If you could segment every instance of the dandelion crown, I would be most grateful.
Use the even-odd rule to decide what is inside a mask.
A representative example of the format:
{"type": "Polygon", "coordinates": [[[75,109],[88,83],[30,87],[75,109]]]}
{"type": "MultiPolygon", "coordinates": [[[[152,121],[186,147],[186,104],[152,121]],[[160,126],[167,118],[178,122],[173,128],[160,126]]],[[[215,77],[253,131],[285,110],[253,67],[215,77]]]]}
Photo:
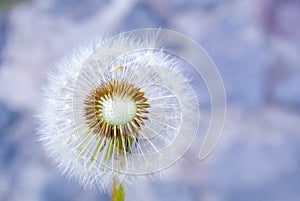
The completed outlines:
{"type": "MultiPolygon", "coordinates": [[[[164,30],[148,29],[124,33],[102,41],[97,41],[81,48],[63,61],[59,63],[55,72],[49,76],[49,81],[44,88],[44,99],[40,116],[39,138],[42,142],[47,152],[57,166],[66,174],[77,181],[85,187],[107,189],[113,174],[126,183],[135,178],[154,173],[171,165],[179,159],[189,148],[197,132],[199,121],[199,109],[197,97],[188,76],[184,76],[176,59],[164,45],[164,40],[169,40],[171,32],[164,30]]],[[[222,127],[222,121],[215,126],[215,134],[208,135],[200,154],[207,155],[215,145],[222,127]]],[[[219,93],[217,105],[224,106],[225,102],[225,95],[219,93]]],[[[204,55],[206,66],[214,66],[208,56],[204,55]]],[[[214,110],[219,112],[218,116],[222,120],[224,111],[214,110]]],[[[210,93],[213,97],[217,89],[212,89],[210,93]]],[[[221,81],[220,88],[223,86],[221,81]]]]}

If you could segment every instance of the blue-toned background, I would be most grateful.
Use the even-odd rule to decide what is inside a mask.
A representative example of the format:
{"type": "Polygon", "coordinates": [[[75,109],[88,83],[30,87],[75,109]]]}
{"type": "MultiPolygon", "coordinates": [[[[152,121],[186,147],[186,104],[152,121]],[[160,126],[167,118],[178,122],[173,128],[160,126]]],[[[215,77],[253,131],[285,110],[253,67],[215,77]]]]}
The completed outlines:
{"type": "Polygon", "coordinates": [[[228,98],[228,114],[223,136],[218,146],[210,157],[203,161],[198,161],[197,157],[200,145],[197,141],[179,164],[171,168],[163,180],[157,180],[133,185],[127,188],[126,195],[127,200],[160,201],[300,201],[300,7],[300,0],[294,0],[173,0],[167,1],[151,0],[147,1],[127,0],[102,1],[96,0],[85,1],[77,0],[0,0],[0,201],[55,201],[110,200],[110,194],[82,190],[77,184],[65,179],[50,162],[43,152],[41,145],[37,142],[35,133],[36,121],[33,116],[39,104],[40,87],[46,80],[47,72],[53,70],[55,62],[82,43],[96,36],[145,27],[158,27],[171,29],[187,35],[204,47],[214,60],[224,80],[228,98]]]}

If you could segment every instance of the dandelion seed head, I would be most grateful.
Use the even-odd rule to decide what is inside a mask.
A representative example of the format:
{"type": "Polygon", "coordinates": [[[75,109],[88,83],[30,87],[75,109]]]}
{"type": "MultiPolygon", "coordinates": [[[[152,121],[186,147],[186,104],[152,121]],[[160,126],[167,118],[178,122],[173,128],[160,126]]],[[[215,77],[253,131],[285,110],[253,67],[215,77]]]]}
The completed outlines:
{"type": "Polygon", "coordinates": [[[87,188],[110,189],[111,175],[116,175],[122,180],[129,183],[135,178],[147,178],[150,174],[165,168],[178,160],[188,149],[197,131],[199,120],[199,111],[197,99],[188,79],[181,75],[176,61],[158,45],[156,35],[150,34],[138,39],[132,35],[120,35],[104,40],[100,40],[84,46],[72,55],[67,57],[57,65],[56,71],[49,75],[48,82],[44,88],[44,99],[41,106],[39,134],[39,138],[49,156],[62,172],[82,185],[87,188]]]}

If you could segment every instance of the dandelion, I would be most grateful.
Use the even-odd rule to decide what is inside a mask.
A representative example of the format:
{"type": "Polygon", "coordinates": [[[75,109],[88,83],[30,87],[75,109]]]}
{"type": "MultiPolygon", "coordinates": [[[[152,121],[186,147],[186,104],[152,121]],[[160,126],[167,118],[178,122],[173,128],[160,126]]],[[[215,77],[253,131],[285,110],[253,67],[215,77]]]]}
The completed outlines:
{"type": "Polygon", "coordinates": [[[45,150],[60,170],[70,178],[74,179],[86,188],[95,188],[106,191],[113,184],[113,199],[122,200],[124,195],[124,184],[129,183],[138,178],[145,178],[173,164],[186,152],[197,132],[199,117],[198,101],[188,78],[182,75],[182,68],[174,56],[170,55],[162,45],[158,36],[159,31],[145,32],[137,37],[130,33],[125,33],[103,40],[99,40],[83,47],[59,63],[55,72],[49,75],[48,82],[43,88],[44,94],[40,115],[39,139],[44,145],[45,150]]]}

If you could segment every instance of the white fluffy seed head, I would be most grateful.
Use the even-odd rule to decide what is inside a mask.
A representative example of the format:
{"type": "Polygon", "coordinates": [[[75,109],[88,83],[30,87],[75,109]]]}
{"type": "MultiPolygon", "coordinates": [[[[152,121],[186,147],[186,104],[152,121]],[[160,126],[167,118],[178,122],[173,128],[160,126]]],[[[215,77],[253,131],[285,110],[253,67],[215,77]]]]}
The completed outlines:
{"type": "MultiPolygon", "coordinates": [[[[197,100],[188,80],[179,74],[180,70],[175,61],[156,44],[156,35],[146,34],[139,39],[129,34],[122,34],[106,40],[94,42],[81,48],[71,56],[67,57],[57,65],[56,71],[49,76],[48,82],[44,88],[44,98],[39,116],[41,122],[39,128],[39,138],[42,142],[48,154],[63,173],[76,180],[86,188],[110,189],[113,174],[125,182],[130,182],[134,179],[147,177],[153,173],[165,168],[176,162],[189,147],[198,127],[198,120],[199,116],[197,100]],[[93,109],[93,105],[87,107],[85,103],[87,96],[101,84],[116,81],[132,84],[140,89],[146,99],[140,98],[135,102],[129,97],[117,97],[105,99],[102,104],[102,112],[96,115],[97,122],[106,121],[111,127],[92,127],[87,122],[87,117],[93,109]]],[[[122,89],[125,93],[128,89],[122,89]]]]}

